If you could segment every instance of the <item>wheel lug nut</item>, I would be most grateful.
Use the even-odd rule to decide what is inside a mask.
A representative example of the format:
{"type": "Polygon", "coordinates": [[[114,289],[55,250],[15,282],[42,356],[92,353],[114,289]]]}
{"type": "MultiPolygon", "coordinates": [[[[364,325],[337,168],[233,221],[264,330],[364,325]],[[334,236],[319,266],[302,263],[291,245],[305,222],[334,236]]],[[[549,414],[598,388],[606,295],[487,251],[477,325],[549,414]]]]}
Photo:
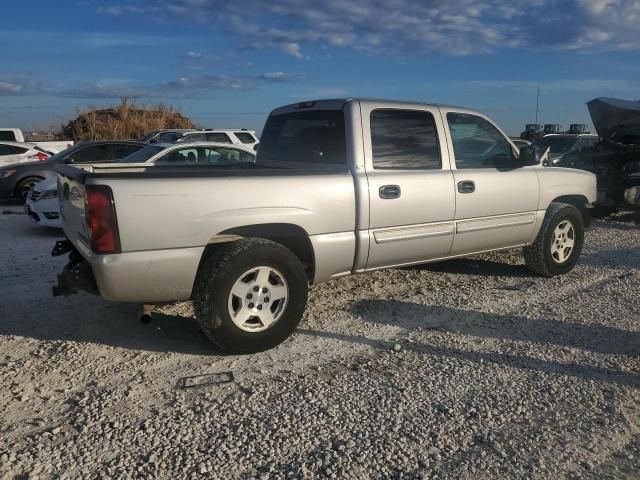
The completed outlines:
{"type": "Polygon", "coordinates": [[[267,288],[263,288],[262,292],[265,293],[267,293],[268,289],[267,291],[267,288]]]}
{"type": "Polygon", "coordinates": [[[247,299],[251,299],[252,298],[252,294],[250,293],[248,294],[247,295],[247,299]]]}
{"type": "Polygon", "coordinates": [[[265,297],[264,300],[265,303],[268,303],[269,302],[269,298],[267,297],[265,297]]]}
{"type": "Polygon", "coordinates": [[[251,303],[247,306],[250,308],[254,308],[254,304],[252,303],[251,303]]]}
{"type": "Polygon", "coordinates": [[[260,288],[256,286],[257,287],[255,287],[252,289],[256,292],[259,292],[260,288]]]}
{"type": "Polygon", "coordinates": [[[257,308],[258,310],[262,310],[262,305],[258,305],[257,308]]]}

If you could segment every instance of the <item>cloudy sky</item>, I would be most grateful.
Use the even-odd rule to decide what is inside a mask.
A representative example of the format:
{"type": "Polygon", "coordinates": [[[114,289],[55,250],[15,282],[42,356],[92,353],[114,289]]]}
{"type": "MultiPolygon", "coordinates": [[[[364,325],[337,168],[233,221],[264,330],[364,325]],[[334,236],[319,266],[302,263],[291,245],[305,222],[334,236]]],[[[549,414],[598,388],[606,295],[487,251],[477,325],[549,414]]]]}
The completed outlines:
{"type": "Polygon", "coordinates": [[[534,121],[537,84],[541,90],[540,121],[564,124],[590,122],[584,102],[601,95],[640,100],[640,0],[420,0],[332,0],[316,1],[286,0],[257,1],[241,0],[77,0],[31,0],[27,3],[4,2],[0,19],[0,126],[30,129],[59,125],[85,106],[115,104],[123,97],[134,97],[141,103],[161,102],[175,106],[203,127],[243,127],[261,130],[266,115],[274,107],[307,99],[358,96],[438,102],[474,107],[487,113],[512,133],[518,133],[524,123],[534,121]]]}

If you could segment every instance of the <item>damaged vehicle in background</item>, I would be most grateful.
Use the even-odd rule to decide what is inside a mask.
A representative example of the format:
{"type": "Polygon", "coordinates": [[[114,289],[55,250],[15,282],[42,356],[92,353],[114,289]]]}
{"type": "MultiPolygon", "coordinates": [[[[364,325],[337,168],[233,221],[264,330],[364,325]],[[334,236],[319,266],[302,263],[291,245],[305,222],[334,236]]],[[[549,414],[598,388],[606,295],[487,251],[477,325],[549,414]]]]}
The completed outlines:
{"type": "Polygon", "coordinates": [[[549,148],[548,161],[544,164],[556,165],[560,164],[564,156],[570,153],[577,152],[581,152],[593,147],[600,141],[598,135],[582,134],[578,135],[570,134],[548,134],[534,142],[533,145],[539,155],[541,155],[549,148]]]}
{"type": "Polygon", "coordinates": [[[568,167],[589,171],[597,175],[598,198],[593,210],[594,216],[605,216],[621,209],[640,209],[640,101],[628,101],[610,98],[599,98],[586,102],[595,128],[601,140],[587,148],[575,149],[565,154],[557,161],[553,161],[553,166],[568,167]]]}

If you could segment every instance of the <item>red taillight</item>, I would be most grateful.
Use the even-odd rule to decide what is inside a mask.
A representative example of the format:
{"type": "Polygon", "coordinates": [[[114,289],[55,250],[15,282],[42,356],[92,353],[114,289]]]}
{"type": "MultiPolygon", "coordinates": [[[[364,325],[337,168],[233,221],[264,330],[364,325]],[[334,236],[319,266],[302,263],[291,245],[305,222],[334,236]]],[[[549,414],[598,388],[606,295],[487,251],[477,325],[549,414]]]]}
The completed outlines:
{"type": "Polygon", "coordinates": [[[90,185],[86,187],[86,221],[89,228],[91,240],[91,247],[94,252],[100,254],[105,254],[120,253],[119,237],[112,191],[108,186],[98,185],[94,186],[90,185]]]}
{"type": "Polygon", "coordinates": [[[29,157],[30,158],[36,159],[39,161],[44,161],[48,159],[49,157],[50,156],[42,152],[38,152],[38,153],[29,157]]]}

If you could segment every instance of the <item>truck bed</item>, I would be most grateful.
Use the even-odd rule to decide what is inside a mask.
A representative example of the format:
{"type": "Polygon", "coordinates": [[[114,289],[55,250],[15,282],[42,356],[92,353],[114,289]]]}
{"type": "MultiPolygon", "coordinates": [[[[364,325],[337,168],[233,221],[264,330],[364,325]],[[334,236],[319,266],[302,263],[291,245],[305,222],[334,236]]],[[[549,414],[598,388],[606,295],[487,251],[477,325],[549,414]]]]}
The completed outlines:
{"type": "Polygon", "coordinates": [[[221,236],[233,234],[234,228],[249,225],[296,226],[303,229],[311,242],[319,265],[314,278],[320,281],[349,273],[354,260],[355,244],[356,204],[353,178],[346,168],[293,168],[254,165],[174,167],[112,164],[95,164],[85,170],[66,165],[56,167],[60,180],[61,206],[65,234],[82,256],[91,263],[95,271],[104,268],[104,275],[94,271],[102,297],[122,301],[139,301],[141,284],[145,287],[147,302],[187,300],[190,296],[197,267],[205,247],[221,236]],[[92,251],[85,212],[86,188],[90,185],[107,185],[112,192],[121,252],[113,255],[99,255],[92,251]],[[166,285],[166,278],[172,278],[172,284],[166,285]]]}

